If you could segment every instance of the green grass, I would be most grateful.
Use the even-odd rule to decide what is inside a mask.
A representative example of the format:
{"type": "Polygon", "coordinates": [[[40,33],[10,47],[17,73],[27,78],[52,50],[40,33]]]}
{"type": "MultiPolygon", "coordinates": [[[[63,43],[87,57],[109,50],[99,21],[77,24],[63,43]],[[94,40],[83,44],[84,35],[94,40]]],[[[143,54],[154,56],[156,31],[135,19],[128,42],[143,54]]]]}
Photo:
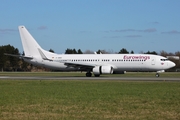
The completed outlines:
{"type": "Polygon", "coordinates": [[[30,120],[39,119],[43,120],[48,119],[62,119],[66,120],[73,119],[93,119],[97,120],[112,119],[137,120],[143,120],[141,119],[152,120],[156,119],[161,120],[175,120],[180,119],[180,82],[144,82],[118,81],[98,80],[100,81],[92,80],[68,80],[66,81],[50,80],[0,80],[0,119],[5,120],[10,119],[17,120],[32,119],[30,120]]]}

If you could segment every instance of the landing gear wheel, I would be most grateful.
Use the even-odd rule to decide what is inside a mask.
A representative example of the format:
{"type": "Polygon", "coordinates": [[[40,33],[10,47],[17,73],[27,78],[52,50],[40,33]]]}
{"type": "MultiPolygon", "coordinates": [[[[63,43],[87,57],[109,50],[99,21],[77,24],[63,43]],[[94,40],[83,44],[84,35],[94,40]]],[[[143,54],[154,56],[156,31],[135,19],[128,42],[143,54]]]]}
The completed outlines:
{"type": "Polygon", "coordinates": [[[96,74],[93,76],[97,77],[100,77],[100,74],[96,74]]]}
{"type": "Polygon", "coordinates": [[[86,77],[91,77],[92,75],[92,73],[91,72],[87,72],[86,75],[86,77]]]}
{"type": "Polygon", "coordinates": [[[159,77],[160,76],[159,73],[155,73],[157,74],[154,76],[159,77]]]}

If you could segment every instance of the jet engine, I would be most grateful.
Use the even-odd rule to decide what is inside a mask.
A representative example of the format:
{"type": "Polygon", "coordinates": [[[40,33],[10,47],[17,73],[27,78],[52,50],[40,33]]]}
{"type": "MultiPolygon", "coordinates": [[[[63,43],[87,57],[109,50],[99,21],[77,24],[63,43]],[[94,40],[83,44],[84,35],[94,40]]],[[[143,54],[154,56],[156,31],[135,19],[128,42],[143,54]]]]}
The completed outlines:
{"type": "Polygon", "coordinates": [[[113,74],[113,67],[111,66],[97,66],[93,68],[93,73],[94,75],[107,74],[113,74]]]}

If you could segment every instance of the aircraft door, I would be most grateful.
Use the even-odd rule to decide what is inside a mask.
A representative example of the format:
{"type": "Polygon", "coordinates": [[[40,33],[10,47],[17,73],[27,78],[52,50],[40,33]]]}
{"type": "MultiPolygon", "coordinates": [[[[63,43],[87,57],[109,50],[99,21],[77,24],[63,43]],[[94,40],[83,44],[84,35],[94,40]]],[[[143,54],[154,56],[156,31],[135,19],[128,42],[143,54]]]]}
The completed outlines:
{"type": "Polygon", "coordinates": [[[156,60],[155,57],[152,57],[151,64],[154,65],[155,65],[156,60]]]}

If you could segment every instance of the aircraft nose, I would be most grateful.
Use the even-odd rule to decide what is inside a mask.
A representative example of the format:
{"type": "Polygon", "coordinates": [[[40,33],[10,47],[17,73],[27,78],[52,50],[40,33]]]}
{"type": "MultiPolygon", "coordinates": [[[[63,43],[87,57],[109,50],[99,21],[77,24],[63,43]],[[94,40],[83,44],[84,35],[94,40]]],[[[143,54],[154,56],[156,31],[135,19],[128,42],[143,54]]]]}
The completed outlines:
{"type": "Polygon", "coordinates": [[[176,65],[174,62],[170,61],[169,66],[170,67],[172,68],[173,67],[176,65]]]}

